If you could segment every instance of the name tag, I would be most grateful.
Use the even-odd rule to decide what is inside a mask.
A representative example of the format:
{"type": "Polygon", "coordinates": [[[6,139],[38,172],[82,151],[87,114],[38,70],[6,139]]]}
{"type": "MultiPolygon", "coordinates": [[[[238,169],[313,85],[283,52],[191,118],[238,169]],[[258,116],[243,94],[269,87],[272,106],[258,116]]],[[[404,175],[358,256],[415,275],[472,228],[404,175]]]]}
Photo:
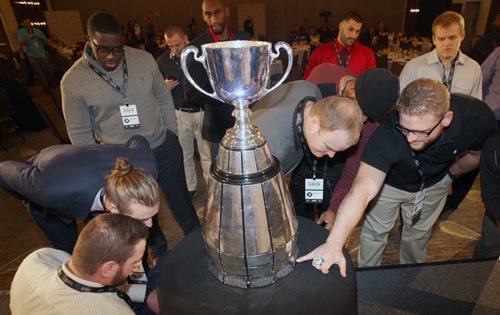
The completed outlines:
{"type": "Polygon", "coordinates": [[[140,124],[136,105],[124,105],[120,106],[120,112],[122,120],[123,125],[125,129],[130,129],[139,128],[140,124]]]}
{"type": "Polygon", "coordinates": [[[318,179],[306,178],[305,181],[305,203],[322,203],[323,201],[323,192],[324,180],[322,179],[318,179]]]}

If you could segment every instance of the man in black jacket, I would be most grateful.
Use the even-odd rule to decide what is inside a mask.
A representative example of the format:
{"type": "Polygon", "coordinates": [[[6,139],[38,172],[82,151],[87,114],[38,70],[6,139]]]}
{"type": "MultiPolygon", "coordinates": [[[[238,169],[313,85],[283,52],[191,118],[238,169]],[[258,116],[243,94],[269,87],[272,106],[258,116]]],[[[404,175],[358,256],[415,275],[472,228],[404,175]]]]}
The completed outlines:
{"type": "MultiPolygon", "coordinates": [[[[224,103],[204,95],[193,86],[187,82],[185,84],[185,96],[187,101],[194,106],[204,106],[205,112],[202,133],[203,137],[210,142],[211,157],[213,161],[217,155],[219,143],[222,139],[227,129],[232,127],[235,121],[232,112],[234,108],[232,105],[224,103]]],[[[229,6],[222,0],[204,0],[202,3],[202,17],[208,26],[208,30],[189,43],[199,48],[204,44],[222,41],[235,40],[249,40],[250,38],[247,33],[233,29],[228,24],[228,20],[230,13],[229,6]]],[[[212,91],[206,71],[201,63],[194,61],[192,54],[187,62],[189,72],[198,85],[211,93],[212,91]]]]}

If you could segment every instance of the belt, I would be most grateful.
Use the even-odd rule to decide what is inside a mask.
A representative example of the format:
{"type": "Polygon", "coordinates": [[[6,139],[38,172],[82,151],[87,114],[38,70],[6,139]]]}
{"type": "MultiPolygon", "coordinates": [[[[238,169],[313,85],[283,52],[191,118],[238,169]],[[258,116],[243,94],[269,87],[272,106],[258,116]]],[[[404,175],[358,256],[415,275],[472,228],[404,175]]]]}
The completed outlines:
{"type": "Polygon", "coordinates": [[[192,113],[199,112],[203,110],[201,107],[195,108],[190,108],[180,107],[176,109],[179,110],[183,112],[187,112],[192,113]]]}

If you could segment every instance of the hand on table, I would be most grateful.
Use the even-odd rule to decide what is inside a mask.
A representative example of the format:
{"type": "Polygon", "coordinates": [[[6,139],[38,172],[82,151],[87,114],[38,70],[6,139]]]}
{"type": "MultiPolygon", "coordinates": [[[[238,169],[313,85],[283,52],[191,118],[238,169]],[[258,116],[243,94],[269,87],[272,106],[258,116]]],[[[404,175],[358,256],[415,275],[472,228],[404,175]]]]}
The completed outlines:
{"type": "Polygon", "coordinates": [[[331,266],[335,264],[339,266],[341,276],[345,278],[347,276],[346,269],[346,260],[342,251],[342,248],[338,249],[335,245],[327,241],[327,242],[321,245],[306,255],[298,258],[296,261],[300,263],[308,260],[312,260],[312,264],[314,268],[323,272],[323,274],[328,274],[331,266]],[[322,257],[322,263],[320,264],[315,260],[320,260],[322,257]]]}

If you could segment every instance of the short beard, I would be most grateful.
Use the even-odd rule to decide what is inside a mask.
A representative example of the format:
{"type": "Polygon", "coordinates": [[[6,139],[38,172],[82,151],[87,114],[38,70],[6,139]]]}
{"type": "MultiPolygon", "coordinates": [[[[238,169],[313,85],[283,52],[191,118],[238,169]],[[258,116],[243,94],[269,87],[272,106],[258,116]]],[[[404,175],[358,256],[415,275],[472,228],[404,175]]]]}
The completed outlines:
{"type": "Polygon", "coordinates": [[[222,24],[222,27],[220,31],[215,31],[211,26],[211,30],[215,33],[214,34],[218,35],[222,35],[224,32],[226,28],[226,24],[222,24]]]}

